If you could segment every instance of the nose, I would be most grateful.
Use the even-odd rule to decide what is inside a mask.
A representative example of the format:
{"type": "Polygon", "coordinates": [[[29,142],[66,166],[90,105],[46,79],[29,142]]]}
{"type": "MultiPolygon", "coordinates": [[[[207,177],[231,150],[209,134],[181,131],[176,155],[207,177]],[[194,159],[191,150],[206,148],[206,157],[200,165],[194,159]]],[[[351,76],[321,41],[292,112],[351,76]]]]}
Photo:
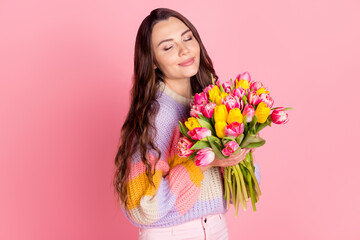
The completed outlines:
{"type": "Polygon", "coordinates": [[[186,54],[190,51],[189,50],[185,44],[180,44],[179,47],[179,56],[181,56],[186,54]]]}

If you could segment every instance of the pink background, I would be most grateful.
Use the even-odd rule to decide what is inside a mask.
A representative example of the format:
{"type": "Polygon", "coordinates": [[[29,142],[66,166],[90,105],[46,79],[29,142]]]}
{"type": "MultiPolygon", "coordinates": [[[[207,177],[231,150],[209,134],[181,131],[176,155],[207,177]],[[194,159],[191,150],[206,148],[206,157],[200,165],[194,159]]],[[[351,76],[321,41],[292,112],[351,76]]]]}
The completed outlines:
{"type": "Polygon", "coordinates": [[[140,1],[90,0],[86,1],[2,0],[0,6],[0,239],[55,239],[137,239],[137,230],[124,216],[115,200],[111,183],[120,131],[129,106],[135,36],[141,22],[155,7],[171,7],[187,17],[197,27],[220,78],[227,79],[245,71],[268,86],[277,106],[295,107],[289,112],[290,122],[283,126],[274,125],[261,133],[268,142],[254,153],[260,165],[262,177],[261,187],[263,194],[255,212],[250,207],[236,219],[232,207],[227,215],[231,239],[360,239],[359,174],[360,160],[357,147],[358,126],[360,33],[359,2],[354,0],[330,1],[311,0],[295,1],[282,0],[270,1],[195,1],[185,0],[170,4],[166,1],[140,1]]]}

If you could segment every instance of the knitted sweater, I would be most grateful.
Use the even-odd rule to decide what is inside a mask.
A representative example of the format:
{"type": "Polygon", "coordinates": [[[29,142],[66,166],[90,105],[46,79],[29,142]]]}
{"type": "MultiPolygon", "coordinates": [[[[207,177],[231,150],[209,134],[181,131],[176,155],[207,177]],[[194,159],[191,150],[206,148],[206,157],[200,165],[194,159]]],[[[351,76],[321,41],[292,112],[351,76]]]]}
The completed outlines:
{"type": "MultiPolygon", "coordinates": [[[[155,174],[153,178],[155,188],[150,184],[145,173],[145,165],[142,163],[139,149],[132,156],[127,190],[129,198],[127,206],[130,211],[126,211],[124,207],[122,209],[126,216],[134,226],[144,228],[155,228],[167,227],[179,224],[208,215],[222,213],[227,211],[224,198],[223,181],[219,167],[213,167],[203,172],[195,165],[193,159],[181,158],[177,155],[177,144],[181,134],[178,126],[179,120],[183,122],[189,117],[190,105],[191,99],[185,98],[176,93],[160,81],[157,101],[161,104],[159,111],[155,118],[156,126],[158,133],[154,140],[161,152],[161,157],[155,168],[155,174]]],[[[149,148],[148,157],[153,168],[158,155],[155,151],[149,148]]]]}

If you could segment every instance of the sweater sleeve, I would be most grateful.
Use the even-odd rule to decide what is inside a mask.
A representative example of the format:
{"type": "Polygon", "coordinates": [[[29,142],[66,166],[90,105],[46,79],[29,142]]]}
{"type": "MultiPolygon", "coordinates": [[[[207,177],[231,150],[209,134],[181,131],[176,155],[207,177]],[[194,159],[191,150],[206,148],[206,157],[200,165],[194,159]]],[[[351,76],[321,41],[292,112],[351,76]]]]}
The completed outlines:
{"type": "MultiPolygon", "coordinates": [[[[153,180],[155,186],[151,185],[145,172],[146,168],[141,159],[140,152],[135,152],[132,158],[130,169],[130,173],[127,184],[128,198],[128,208],[127,217],[137,225],[151,225],[155,226],[176,220],[180,216],[186,213],[194,204],[199,194],[202,180],[204,176],[200,169],[195,165],[193,159],[189,160],[186,158],[180,158],[177,154],[177,149],[176,147],[180,134],[178,127],[176,127],[172,134],[170,143],[166,147],[160,159],[155,168],[155,173],[153,180]]],[[[149,151],[147,155],[153,170],[157,157],[156,151],[149,151]]]]}

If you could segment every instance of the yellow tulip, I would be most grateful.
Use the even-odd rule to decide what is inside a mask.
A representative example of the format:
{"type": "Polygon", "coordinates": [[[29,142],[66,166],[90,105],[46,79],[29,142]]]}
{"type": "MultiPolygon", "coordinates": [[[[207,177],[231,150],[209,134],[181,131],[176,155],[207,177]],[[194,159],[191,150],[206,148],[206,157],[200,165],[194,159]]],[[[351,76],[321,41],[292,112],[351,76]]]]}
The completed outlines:
{"type": "Polygon", "coordinates": [[[226,92],[222,92],[221,94],[216,96],[215,102],[217,105],[221,105],[222,103],[222,101],[221,100],[226,98],[228,95],[226,92]]]}
{"type": "Polygon", "coordinates": [[[218,121],[220,122],[215,122],[215,129],[216,133],[219,138],[222,138],[226,136],[225,131],[225,127],[227,126],[226,122],[222,121],[218,121]]]}
{"type": "Polygon", "coordinates": [[[214,110],[214,118],[215,122],[222,122],[220,121],[226,122],[227,118],[228,118],[228,114],[226,106],[223,104],[219,104],[221,105],[217,105],[214,110]]]}
{"type": "Polygon", "coordinates": [[[267,107],[267,106],[264,102],[260,102],[255,111],[255,115],[257,116],[257,122],[260,123],[264,123],[267,119],[270,113],[270,111],[271,109],[267,107]]]}
{"type": "Polygon", "coordinates": [[[239,80],[241,81],[236,81],[236,88],[241,87],[244,89],[248,89],[249,87],[249,82],[247,80],[243,79],[239,80]]]}
{"type": "Polygon", "coordinates": [[[220,90],[216,84],[212,89],[209,90],[209,97],[212,102],[216,102],[216,98],[221,95],[219,94],[221,93],[220,90]]]}
{"type": "Polygon", "coordinates": [[[197,127],[201,127],[201,126],[196,118],[192,117],[189,117],[187,121],[185,121],[185,125],[190,131],[197,127]]]}
{"type": "Polygon", "coordinates": [[[227,120],[227,123],[230,124],[231,124],[231,123],[236,121],[237,122],[242,123],[242,116],[241,112],[239,108],[234,108],[230,110],[229,113],[227,120]]]}
{"type": "Polygon", "coordinates": [[[266,91],[265,88],[262,87],[255,92],[259,95],[263,93],[264,93],[268,94],[269,92],[270,91],[266,91]]]}

